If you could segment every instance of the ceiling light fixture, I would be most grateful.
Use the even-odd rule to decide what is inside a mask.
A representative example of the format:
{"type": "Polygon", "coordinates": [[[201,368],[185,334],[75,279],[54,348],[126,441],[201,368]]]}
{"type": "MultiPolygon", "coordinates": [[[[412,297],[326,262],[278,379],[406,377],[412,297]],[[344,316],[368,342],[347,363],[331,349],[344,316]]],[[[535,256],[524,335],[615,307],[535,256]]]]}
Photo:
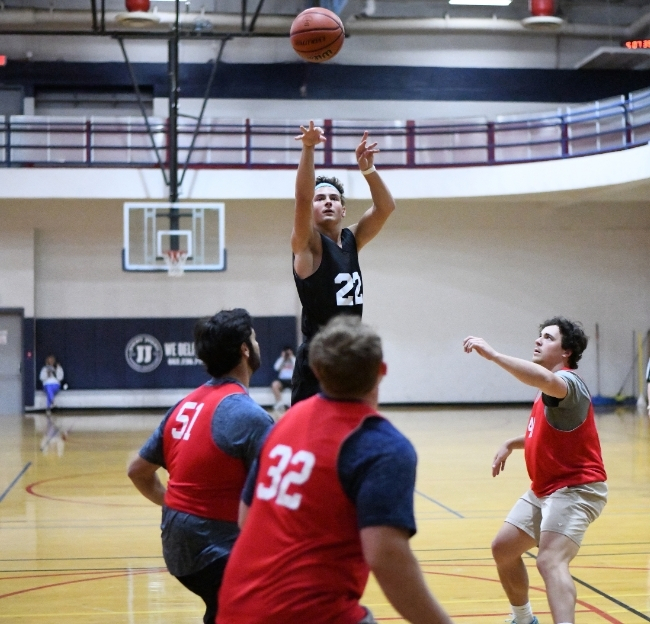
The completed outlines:
{"type": "Polygon", "coordinates": [[[513,0],[449,0],[449,5],[458,5],[481,6],[509,6],[513,0]]]}

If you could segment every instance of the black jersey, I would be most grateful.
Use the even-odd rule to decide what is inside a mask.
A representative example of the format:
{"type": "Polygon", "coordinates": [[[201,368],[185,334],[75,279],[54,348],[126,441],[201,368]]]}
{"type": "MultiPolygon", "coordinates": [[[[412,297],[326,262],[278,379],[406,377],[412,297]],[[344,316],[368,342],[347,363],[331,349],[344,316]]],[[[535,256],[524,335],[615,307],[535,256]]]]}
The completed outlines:
{"type": "Polygon", "coordinates": [[[329,238],[321,234],[322,248],[322,257],[320,265],[314,273],[303,280],[294,272],[294,277],[302,308],[302,317],[301,328],[306,340],[310,340],[321,326],[325,325],[331,318],[339,314],[349,314],[361,316],[363,308],[363,290],[361,272],[358,260],[356,240],[352,232],[347,227],[341,231],[341,248],[329,238]]]}

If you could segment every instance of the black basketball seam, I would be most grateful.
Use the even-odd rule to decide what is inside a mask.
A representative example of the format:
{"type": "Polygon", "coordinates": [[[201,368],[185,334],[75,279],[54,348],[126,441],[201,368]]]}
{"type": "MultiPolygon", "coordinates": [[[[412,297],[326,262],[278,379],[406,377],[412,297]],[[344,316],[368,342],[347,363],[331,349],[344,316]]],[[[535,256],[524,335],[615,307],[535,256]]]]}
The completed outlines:
{"type": "Polygon", "coordinates": [[[340,39],[342,34],[337,37],[337,38],[327,45],[321,48],[315,49],[317,50],[302,51],[303,54],[316,54],[321,52],[329,48],[330,47],[340,39]]]}
{"type": "MultiPolygon", "coordinates": [[[[335,30],[340,30],[343,32],[345,31],[341,20],[337,21],[332,18],[329,14],[318,11],[310,11],[309,15],[319,15],[324,17],[328,19],[333,22],[336,26],[334,28],[330,27],[326,27],[318,28],[318,30],[330,31],[335,30]]],[[[309,30],[301,31],[294,33],[292,28],[289,35],[292,36],[295,34],[298,34],[298,32],[313,32],[309,30]]]]}
{"type": "Polygon", "coordinates": [[[337,15],[338,21],[334,19],[333,19],[329,13],[322,12],[317,10],[313,10],[315,11],[309,11],[309,15],[320,15],[325,17],[333,21],[342,27],[342,21],[337,15]]]}

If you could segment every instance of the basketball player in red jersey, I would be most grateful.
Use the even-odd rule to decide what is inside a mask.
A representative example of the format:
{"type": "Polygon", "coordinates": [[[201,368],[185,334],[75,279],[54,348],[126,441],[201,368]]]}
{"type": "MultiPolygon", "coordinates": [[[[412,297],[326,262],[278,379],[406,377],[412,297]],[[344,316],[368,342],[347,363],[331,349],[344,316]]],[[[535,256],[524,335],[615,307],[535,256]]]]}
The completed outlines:
{"type": "Polygon", "coordinates": [[[540,392],[535,400],[525,435],[507,440],[497,452],[492,467],[493,477],[505,469],[506,460],[514,449],[524,449],[526,465],[532,482],[531,489],[518,500],[492,544],[492,550],[501,582],[512,607],[515,624],[537,624],[528,599],[529,581],[522,554],[538,544],[537,567],[545,583],[548,601],[555,624],[571,624],[575,623],[576,589],[569,570],[569,564],[578,553],[583,536],[589,524],[599,516],[607,501],[606,477],[590,394],[584,382],[574,371],[588,343],[581,326],[562,317],[556,317],[542,323],[531,362],[498,353],[481,338],[470,336],[464,342],[465,353],[475,351],[483,357],[494,362],[525,384],[538,388],[540,392]]]}
{"type": "Polygon", "coordinates": [[[244,309],[222,311],[197,323],[194,331],[197,357],[203,361],[212,379],[191,393],[172,408],[129,466],[128,475],[136,487],[146,498],[163,507],[161,527],[164,559],[171,574],[205,602],[204,624],[213,624],[218,607],[217,595],[229,553],[239,532],[237,521],[240,495],[249,469],[256,456],[262,440],[274,421],[247,393],[250,377],[259,366],[260,356],[251,318],[244,309]],[[163,486],[156,473],[163,466],[169,473],[167,488],[163,486]]]}
{"type": "Polygon", "coordinates": [[[408,621],[419,624],[451,624],[451,620],[431,594],[408,543],[415,530],[413,502],[417,457],[411,443],[377,412],[378,386],[386,371],[379,337],[356,317],[347,315],[334,318],[312,339],[309,361],[322,387],[322,392],[293,406],[272,429],[260,452],[257,471],[252,468],[242,498],[240,521],[244,528],[233,549],[219,597],[217,624],[374,624],[376,619],[359,602],[371,569],[393,607],[408,621]]]}
{"type": "Polygon", "coordinates": [[[308,345],[315,333],[333,317],[340,314],[363,315],[363,281],[357,253],[377,235],[395,208],[394,199],[374,166],[374,155],[378,152],[377,143],[368,144],[368,132],[364,133],[355,153],[358,166],[368,185],[374,203],[355,224],[344,228],[342,222],[346,212],[343,186],[337,178],[315,177],[314,154],[316,146],[325,141],[322,129],[310,122],[308,127],[301,126],[302,134],[295,139],[302,141],[302,151],[296,179],[294,224],[291,239],[294,278],[302,307],[301,328],[305,342],[298,349],[292,382],[292,404],[316,394],[320,388],[308,364],[308,345]]]}

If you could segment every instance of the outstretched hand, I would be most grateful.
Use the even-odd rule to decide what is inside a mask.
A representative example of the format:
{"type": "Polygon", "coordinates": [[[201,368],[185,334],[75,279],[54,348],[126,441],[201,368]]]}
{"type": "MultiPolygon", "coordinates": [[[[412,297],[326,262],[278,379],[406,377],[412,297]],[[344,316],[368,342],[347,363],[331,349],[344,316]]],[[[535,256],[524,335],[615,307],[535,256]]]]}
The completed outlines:
{"type": "Polygon", "coordinates": [[[367,145],[368,131],[364,131],[364,133],[360,143],[356,149],[356,158],[361,171],[365,171],[373,166],[374,162],[374,154],[380,151],[377,147],[377,142],[367,145]]]}
{"type": "Polygon", "coordinates": [[[479,337],[469,336],[463,340],[463,348],[466,353],[470,353],[475,350],[481,356],[489,360],[493,360],[498,354],[485,340],[479,337]]]}
{"type": "Polygon", "coordinates": [[[321,143],[327,142],[325,136],[324,138],[322,128],[315,126],[313,120],[310,120],[308,127],[300,126],[302,134],[295,137],[295,140],[301,140],[304,146],[309,147],[313,147],[321,143]]]}

